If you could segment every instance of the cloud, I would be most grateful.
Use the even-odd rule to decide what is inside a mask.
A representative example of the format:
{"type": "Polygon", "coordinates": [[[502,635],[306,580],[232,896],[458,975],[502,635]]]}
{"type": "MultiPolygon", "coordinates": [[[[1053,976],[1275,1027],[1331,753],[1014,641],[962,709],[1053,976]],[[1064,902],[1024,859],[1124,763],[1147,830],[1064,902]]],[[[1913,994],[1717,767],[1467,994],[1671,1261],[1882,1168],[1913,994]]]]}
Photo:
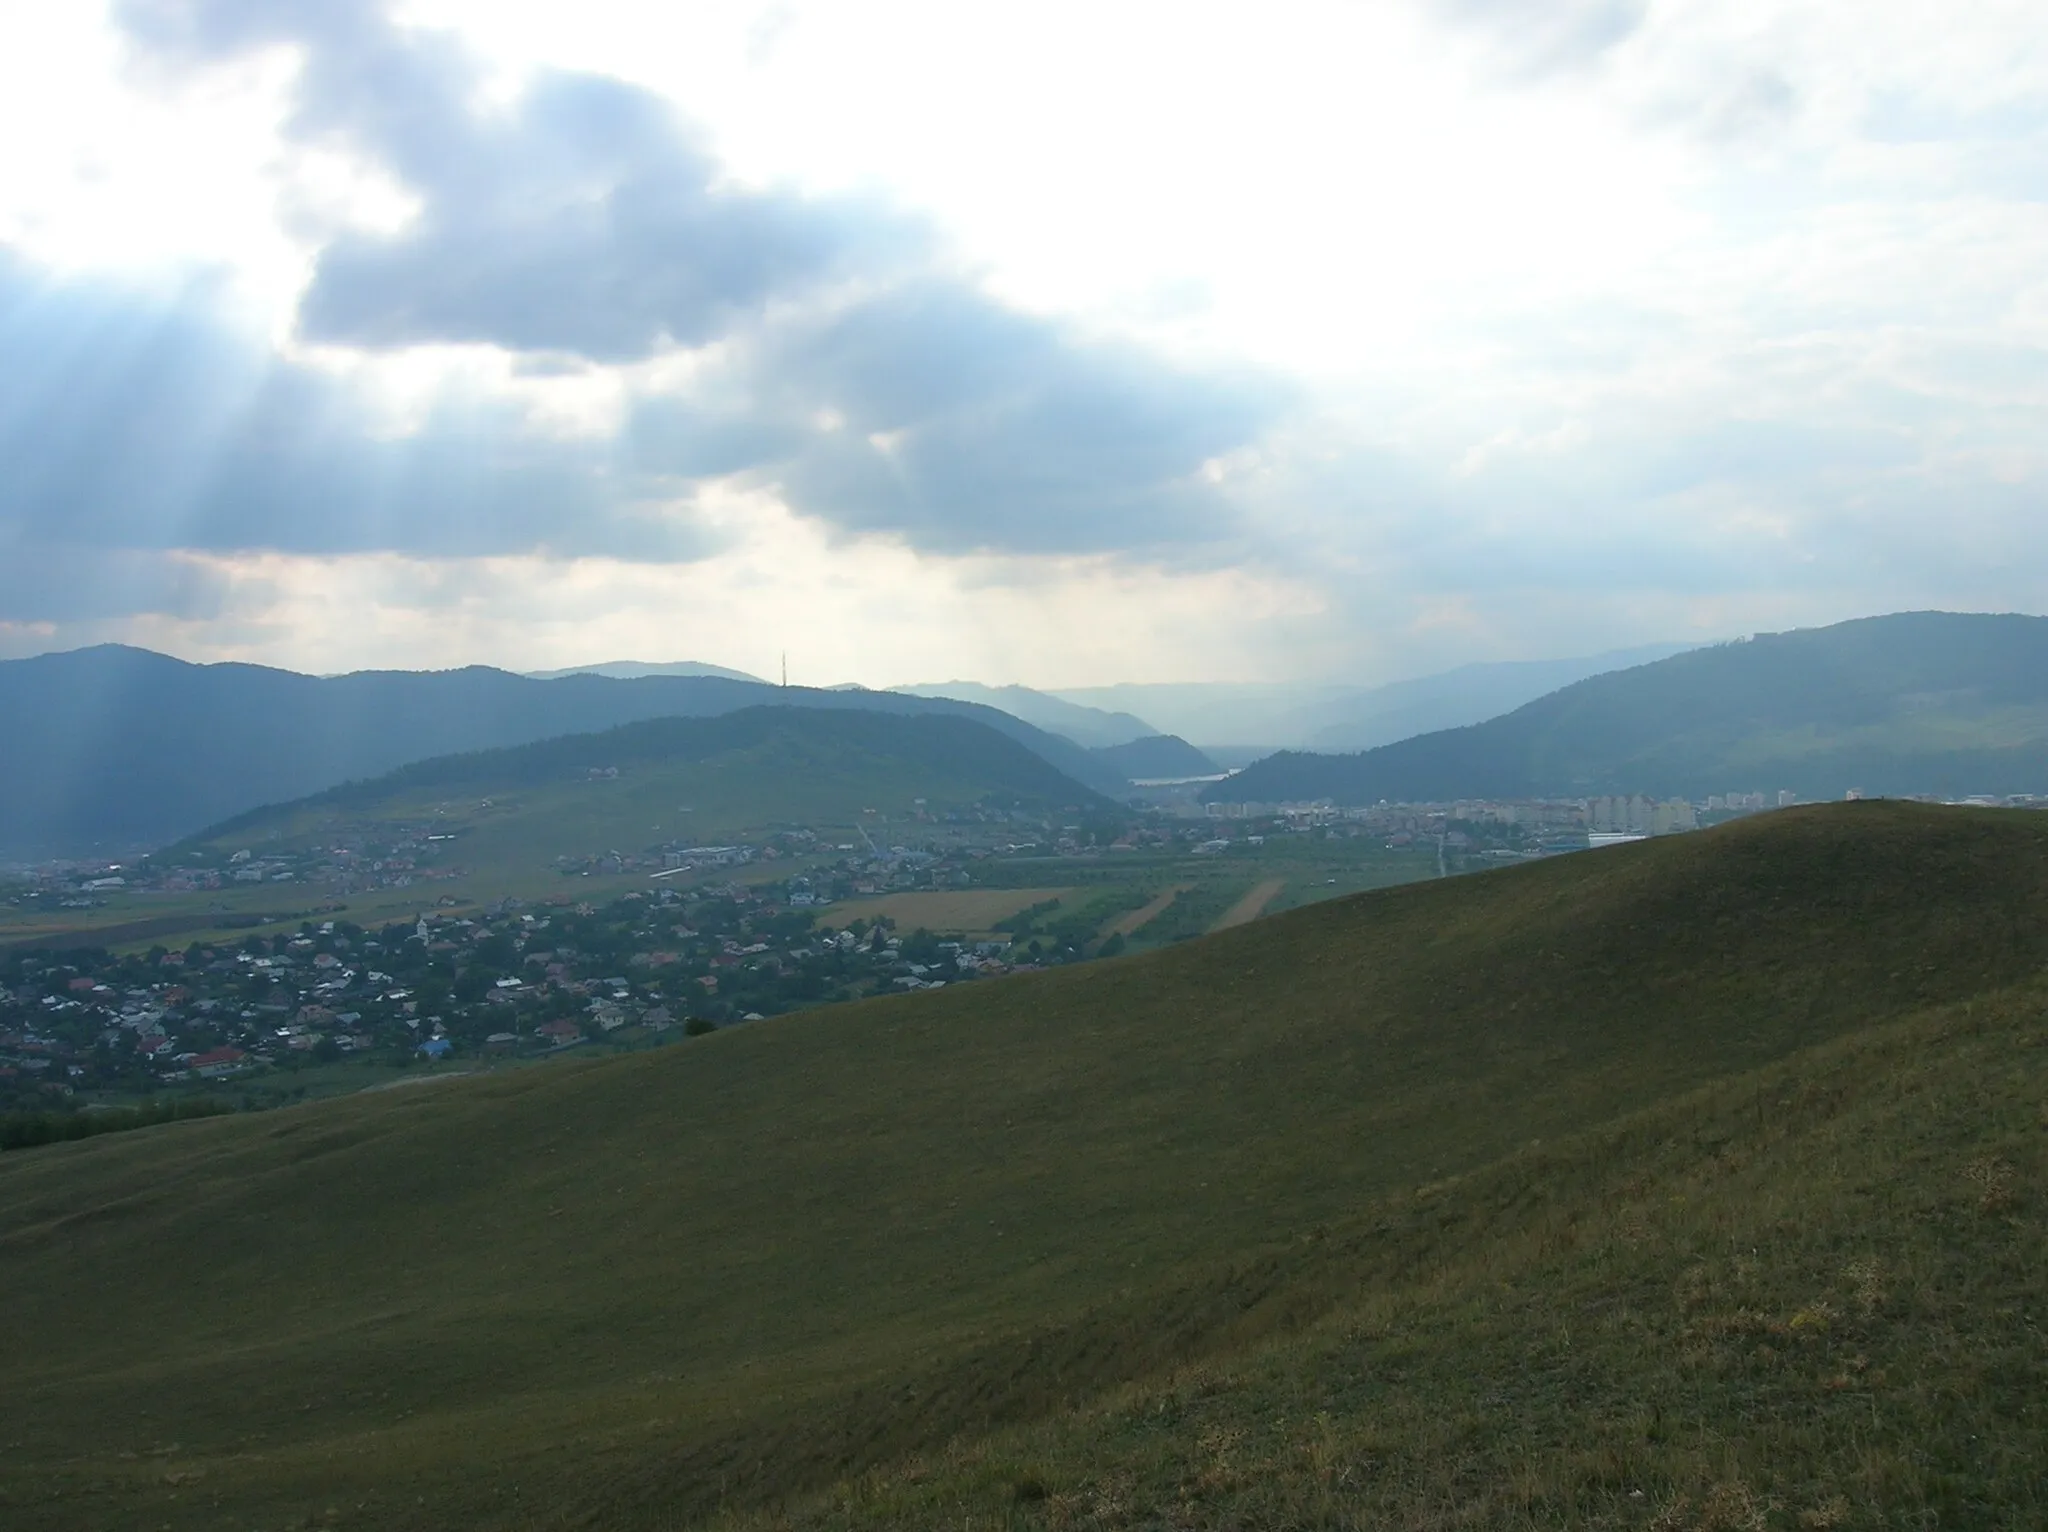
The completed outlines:
{"type": "MultiPolygon", "coordinates": [[[[343,145],[414,196],[418,212],[397,232],[326,231],[296,317],[302,339],[365,352],[476,343],[512,352],[522,377],[701,353],[684,388],[629,385],[628,421],[609,480],[591,454],[548,445],[521,456],[516,432],[468,415],[432,422],[407,449],[333,461],[314,477],[310,518],[441,552],[484,536],[618,554],[637,525],[657,558],[671,530],[619,514],[604,498],[688,500],[707,481],[732,476],[779,488],[795,509],[852,534],[889,534],[926,550],[1185,550],[1237,531],[1231,501],[1203,476],[1206,463],[1250,445],[1286,408],[1286,393],[1267,380],[1177,367],[1134,346],[1091,341],[1055,322],[1006,307],[949,270],[949,258],[923,224],[878,204],[734,186],[689,125],[660,96],[610,78],[544,71],[509,103],[491,101],[473,61],[442,35],[398,27],[370,0],[282,7],[255,0],[127,0],[120,13],[133,36],[159,64],[190,70],[266,48],[292,47],[302,56],[289,132],[301,145],[343,145]],[[415,528],[404,505],[384,510],[392,482],[416,485],[442,508],[415,528]]],[[[267,454],[224,459],[197,521],[216,540],[288,491],[267,454]]],[[[342,407],[292,381],[271,383],[264,409],[282,441],[303,437],[302,417],[342,407]]]]}
{"type": "MultiPolygon", "coordinates": [[[[244,324],[229,290],[204,277],[138,290],[0,259],[0,627],[149,610],[222,627],[217,570],[234,569],[246,610],[273,555],[293,576],[267,619],[286,631],[329,569],[355,571],[320,621],[342,634],[384,579],[422,649],[486,605],[514,632],[534,593],[576,566],[597,612],[616,588],[639,633],[732,583],[757,610],[800,563],[818,577],[785,612],[818,605],[835,581],[872,580],[839,613],[910,605],[905,587],[965,569],[1003,600],[1081,559],[1107,574],[1149,569],[1132,602],[1229,568],[1278,583],[1313,616],[1259,617],[1272,668],[1351,673],[1384,626],[1556,654],[1670,637],[1669,611],[1713,634],[1910,604],[2023,604],[2039,581],[2048,223],[2041,218],[2041,64],[2018,1],[1931,19],[1909,8],[1686,8],[1624,0],[1414,0],[1408,14],[1306,6],[1250,29],[1090,21],[1083,8],[938,23],[921,8],[792,8],[757,27],[685,17],[534,21],[473,0],[113,0],[133,51],[120,100],[143,81],[154,122],[232,95],[250,151],[231,173],[202,152],[139,158],[170,190],[272,241],[246,259],[235,239],[136,242],[228,261],[274,308],[244,324]],[[574,58],[677,93],[547,65],[499,74],[479,60],[574,58]],[[530,572],[496,595],[455,571],[495,560],[530,572]],[[1178,279],[1207,299],[1179,313],[1134,298],[1178,279]],[[1189,357],[1257,356],[1300,381],[1189,357]],[[469,27],[469,42],[407,21],[427,13],[469,27]]],[[[76,272],[131,214],[107,192],[66,239],[36,235],[33,196],[0,230],[76,272]]],[[[86,165],[98,140],[79,129],[47,162],[86,165]]]]}
{"type": "Polygon", "coordinates": [[[373,161],[419,199],[417,217],[395,234],[342,233],[322,250],[298,316],[302,334],[316,341],[371,348],[483,342],[515,350],[556,350],[608,361],[630,360],[711,339],[770,301],[855,272],[870,274],[920,249],[923,230],[883,209],[722,186],[718,162],[660,96],[609,78],[558,72],[542,74],[507,107],[484,105],[478,66],[445,36],[396,27],[368,0],[285,6],[241,0],[128,0],[122,13],[135,38],[187,67],[289,44],[304,57],[290,132],[303,143],[338,142],[373,161]]]}
{"type": "Polygon", "coordinates": [[[1043,320],[1011,312],[957,281],[936,278],[896,288],[831,312],[767,328],[735,356],[728,385],[748,400],[746,411],[707,421],[670,401],[647,401],[633,432],[646,464],[682,472],[730,471],[752,450],[751,476],[776,485],[795,509],[850,530],[898,534],[917,546],[949,552],[1007,549],[1035,552],[1198,548],[1238,531],[1236,507],[1203,473],[1204,466],[1253,440],[1285,412],[1291,395],[1271,381],[1173,369],[1136,348],[1084,341],[1043,320]]]}
{"type": "Polygon", "coordinates": [[[687,136],[660,100],[632,87],[588,76],[552,75],[537,81],[511,110],[485,121],[460,113],[436,126],[451,139],[425,154],[407,137],[385,146],[389,164],[423,200],[419,218],[398,235],[346,234],[323,250],[300,312],[301,329],[311,340],[355,346],[394,347],[439,342],[484,342],[516,350],[558,350],[602,361],[626,361],[714,339],[769,303],[856,273],[870,275],[916,248],[915,232],[884,214],[852,205],[813,204],[783,195],[717,189],[717,164],[687,136]]]}

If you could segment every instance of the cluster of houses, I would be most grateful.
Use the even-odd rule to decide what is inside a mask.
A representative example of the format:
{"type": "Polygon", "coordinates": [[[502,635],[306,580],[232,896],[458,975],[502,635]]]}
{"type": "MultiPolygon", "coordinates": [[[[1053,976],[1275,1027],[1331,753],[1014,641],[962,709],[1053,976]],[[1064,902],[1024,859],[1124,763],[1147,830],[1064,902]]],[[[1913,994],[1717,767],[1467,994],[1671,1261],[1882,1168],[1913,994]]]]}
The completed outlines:
{"type": "Polygon", "coordinates": [[[30,893],[59,907],[91,907],[120,892],[191,893],[240,889],[253,885],[315,885],[334,895],[411,887],[461,876],[466,869],[447,859],[459,836],[429,825],[392,825],[334,835],[327,845],[297,847],[240,848],[230,852],[191,850],[123,862],[53,861],[21,870],[20,878],[30,893]]]}
{"type": "Polygon", "coordinates": [[[765,891],[727,883],[683,891],[661,885],[599,906],[562,899],[534,906],[506,899],[477,912],[428,911],[409,924],[368,931],[338,919],[149,953],[15,952],[0,958],[0,1104],[65,1095],[154,1090],[168,1083],[220,1080],[354,1059],[401,1065],[452,1057],[543,1053],[591,1042],[652,1043],[804,1006],[899,990],[929,989],[1010,969],[1005,941],[968,944],[858,921],[838,931],[814,929],[811,913],[765,891]]]}

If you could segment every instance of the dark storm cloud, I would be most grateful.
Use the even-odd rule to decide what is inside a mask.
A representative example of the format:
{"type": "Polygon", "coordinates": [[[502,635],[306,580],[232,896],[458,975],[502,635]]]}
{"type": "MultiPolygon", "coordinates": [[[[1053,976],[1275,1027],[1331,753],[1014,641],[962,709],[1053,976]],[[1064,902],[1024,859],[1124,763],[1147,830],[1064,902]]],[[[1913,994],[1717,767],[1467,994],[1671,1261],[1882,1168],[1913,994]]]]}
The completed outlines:
{"type": "MultiPolygon", "coordinates": [[[[888,208],[727,188],[716,162],[661,98],[614,80],[554,73],[505,109],[479,109],[474,64],[442,36],[394,27],[378,5],[351,0],[282,7],[266,0],[128,0],[120,14],[150,57],[183,68],[284,44],[303,53],[291,133],[302,142],[340,143],[384,169],[419,198],[420,214],[397,235],[341,234],[323,248],[297,320],[309,339],[386,350],[430,342],[486,342],[532,359],[529,376],[719,341],[721,361],[684,396],[642,399],[619,446],[625,474],[599,484],[593,465],[557,448],[536,449],[507,482],[469,483],[464,464],[480,444],[516,457],[514,436],[438,420],[397,464],[337,462],[317,487],[322,516],[401,540],[434,535],[382,510],[377,491],[392,476],[442,486],[449,505],[433,521],[448,536],[481,518],[484,493],[509,496],[491,515],[500,532],[558,545],[581,541],[605,494],[687,493],[690,481],[738,474],[780,488],[798,511],[853,531],[896,533],[929,549],[1146,550],[1212,539],[1232,526],[1228,502],[1200,477],[1204,462],[1250,444],[1284,409],[1281,393],[1261,381],[1182,371],[1133,348],[1094,344],[934,273],[943,257],[922,227],[888,208]]],[[[231,523],[279,492],[257,454],[219,472],[206,514],[231,523]]],[[[294,399],[281,392],[272,403],[275,433],[294,440],[294,399]]],[[[610,550],[633,521],[615,517],[603,532],[610,550]]]]}

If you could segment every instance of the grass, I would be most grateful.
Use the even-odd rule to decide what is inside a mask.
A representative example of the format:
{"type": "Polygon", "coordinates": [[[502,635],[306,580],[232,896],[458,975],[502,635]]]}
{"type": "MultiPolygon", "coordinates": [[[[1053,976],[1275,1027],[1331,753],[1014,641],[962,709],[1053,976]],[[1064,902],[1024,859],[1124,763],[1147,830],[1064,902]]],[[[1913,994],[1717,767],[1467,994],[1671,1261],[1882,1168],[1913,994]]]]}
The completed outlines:
{"type": "Polygon", "coordinates": [[[10,1527],[285,1525],[662,1527],[694,1524],[1123,1526],[1794,1525],[1843,1501],[1848,1524],[2025,1525],[2038,1519],[2042,1113],[2048,821],[1870,803],[1768,816],[1716,831],[1329,902],[1139,957],[779,1019],[631,1058],[554,1066],[36,1149],[0,1159],[0,1295],[14,1324],[0,1514],[10,1527]]]}
{"type": "Polygon", "coordinates": [[[234,1109],[225,1103],[205,1098],[173,1098],[161,1101],[145,1101],[134,1106],[85,1111],[22,1111],[0,1112],[0,1152],[92,1137],[107,1133],[130,1131],[182,1120],[223,1114],[234,1109]]]}
{"type": "Polygon", "coordinates": [[[1216,1278],[1242,1295],[1235,1348],[1020,1430],[1003,1431],[853,1479],[795,1507],[732,1519],[747,1528],[973,1525],[985,1527],[1597,1527],[1679,1529],[2040,1526],[2047,1517],[2047,1351],[2040,1333],[2048,996],[2037,984],[1846,1038],[1553,1146],[1529,1148],[1484,1171],[1388,1198],[1216,1278]]]}

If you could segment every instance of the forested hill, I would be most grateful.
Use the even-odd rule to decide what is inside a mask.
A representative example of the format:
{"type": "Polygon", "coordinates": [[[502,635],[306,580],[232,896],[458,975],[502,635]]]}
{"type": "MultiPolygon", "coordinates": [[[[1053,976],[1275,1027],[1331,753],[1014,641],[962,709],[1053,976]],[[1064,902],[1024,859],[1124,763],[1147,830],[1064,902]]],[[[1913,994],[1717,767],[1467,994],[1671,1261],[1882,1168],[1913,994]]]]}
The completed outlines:
{"type": "Polygon", "coordinates": [[[947,714],[980,720],[1092,789],[1116,792],[1123,780],[1078,746],[990,707],[883,692],[782,688],[712,676],[650,676],[625,680],[585,674],[542,681],[480,666],[442,672],[363,672],[326,678],[243,664],[195,665],[133,647],[103,646],[0,665],[0,860],[124,851],[167,842],[258,806],[302,797],[346,781],[377,776],[411,761],[600,730],[656,717],[717,715],[767,703],[900,714],[947,714]]]}
{"type": "Polygon", "coordinates": [[[1283,753],[1261,761],[1204,794],[1209,801],[1361,803],[1630,792],[1697,797],[1719,792],[1788,789],[1806,798],[1833,798],[1855,788],[1871,794],[2048,792],[2048,617],[1923,612],[1890,615],[1730,643],[1587,679],[1482,724],[1427,734],[1354,755],[1283,753]]]}
{"type": "Polygon", "coordinates": [[[334,817],[400,817],[421,798],[519,792],[475,838],[509,854],[553,852],[573,845],[622,842],[645,827],[650,805],[690,797],[692,825],[719,833],[772,821],[852,823],[872,804],[903,813],[922,800],[950,809],[974,806],[1105,811],[1114,805],[1013,740],[973,718],[788,706],[760,706],[714,716],[650,719],[604,731],[412,762],[378,778],[346,783],[289,803],[258,808],[200,832],[194,843],[234,837],[289,843],[311,824],[318,839],[334,817]],[[586,789],[591,775],[623,776],[624,782],[594,803],[586,789]]]}

